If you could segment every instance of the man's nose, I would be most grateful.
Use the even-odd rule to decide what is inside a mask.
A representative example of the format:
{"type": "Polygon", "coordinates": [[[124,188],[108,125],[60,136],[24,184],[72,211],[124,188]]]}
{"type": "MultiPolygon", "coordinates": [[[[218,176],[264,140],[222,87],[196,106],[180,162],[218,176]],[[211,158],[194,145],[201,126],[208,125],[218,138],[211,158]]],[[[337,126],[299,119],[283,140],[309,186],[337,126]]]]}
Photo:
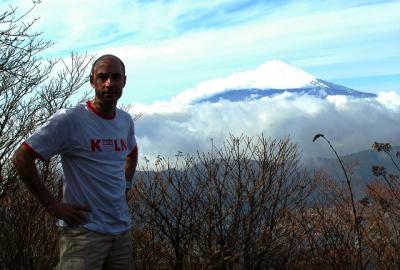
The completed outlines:
{"type": "Polygon", "coordinates": [[[105,85],[108,86],[112,85],[112,78],[110,77],[108,77],[105,82],[105,85]]]}

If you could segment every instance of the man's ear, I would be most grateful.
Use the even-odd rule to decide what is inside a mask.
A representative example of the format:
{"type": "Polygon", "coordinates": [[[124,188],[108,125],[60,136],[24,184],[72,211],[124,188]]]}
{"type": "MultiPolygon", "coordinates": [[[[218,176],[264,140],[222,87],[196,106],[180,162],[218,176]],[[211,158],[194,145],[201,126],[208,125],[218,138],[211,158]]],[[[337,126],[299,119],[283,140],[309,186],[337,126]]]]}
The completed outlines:
{"type": "Polygon", "coordinates": [[[125,74],[124,77],[123,87],[125,87],[126,83],[126,80],[127,78],[125,74]]]}
{"type": "Polygon", "coordinates": [[[92,86],[93,86],[94,82],[93,79],[94,79],[92,73],[90,76],[89,74],[89,79],[92,86]]]}

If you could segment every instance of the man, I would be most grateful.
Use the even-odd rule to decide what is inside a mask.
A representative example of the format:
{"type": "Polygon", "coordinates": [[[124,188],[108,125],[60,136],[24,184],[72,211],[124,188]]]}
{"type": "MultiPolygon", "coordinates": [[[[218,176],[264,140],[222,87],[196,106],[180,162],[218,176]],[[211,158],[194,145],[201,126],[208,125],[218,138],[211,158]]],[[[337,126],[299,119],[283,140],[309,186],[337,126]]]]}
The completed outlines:
{"type": "Polygon", "coordinates": [[[138,154],[134,131],[134,124],[130,114],[116,108],[126,82],[124,63],[114,55],[103,55],[94,62],[89,80],[95,91],[95,99],[72,108],[59,110],[41,127],[32,134],[15,152],[13,162],[18,173],[23,181],[49,213],[60,220],[57,223],[60,228],[60,257],[58,269],[128,269],[132,268],[131,244],[129,231],[131,227],[131,221],[125,196],[125,191],[133,177],[137,164],[138,154]],[[63,185],[63,199],[61,203],[56,200],[41,181],[35,163],[35,159],[47,160],[54,154],[60,154],[65,178],[63,185]]]}

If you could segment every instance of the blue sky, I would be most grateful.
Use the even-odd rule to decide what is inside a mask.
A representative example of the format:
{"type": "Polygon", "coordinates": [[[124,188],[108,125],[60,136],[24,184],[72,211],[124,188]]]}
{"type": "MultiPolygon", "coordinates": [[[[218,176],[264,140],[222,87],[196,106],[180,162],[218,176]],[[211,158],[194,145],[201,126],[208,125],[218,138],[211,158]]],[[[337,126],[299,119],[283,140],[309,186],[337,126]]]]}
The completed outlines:
{"type": "MultiPolygon", "coordinates": [[[[43,32],[42,37],[57,43],[45,53],[51,57],[66,57],[71,51],[86,52],[99,55],[110,52],[118,55],[126,62],[128,82],[123,98],[124,103],[151,103],[170,99],[179,93],[200,83],[209,80],[256,68],[269,60],[280,59],[306,71],[319,78],[359,90],[377,93],[379,91],[400,91],[400,1],[347,0],[325,1],[302,0],[292,1],[280,0],[250,1],[217,0],[209,1],[170,0],[161,1],[127,0],[102,1],[95,0],[44,0],[29,15],[40,18],[34,29],[43,32]]],[[[25,0],[1,1],[2,11],[10,3],[23,11],[32,6],[31,1],[25,0]]]]}
{"type": "MultiPolygon", "coordinates": [[[[173,157],[179,151],[190,153],[209,151],[211,139],[219,145],[231,135],[257,136],[262,133],[265,137],[278,138],[288,136],[299,145],[303,155],[308,157],[325,156],[331,157],[328,145],[311,142],[315,134],[323,133],[331,140],[340,154],[346,154],[370,148],[374,141],[400,145],[399,129],[400,123],[400,1],[344,0],[249,1],[217,0],[210,1],[168,0],[163,1],[125,0],[102,1],[98,0],[44,0],[28,16],[40,18],[34,26],[36,31],[43,32],[42,38],[56,42],[45,54],[49,57],[67,57],[73,51],[100,55],[112,52],[125,61],[128,79],[121,102],[133,105],[132,114],[143,114],[136,122],[136,134],[141,156],[154,160],[158,155],[173,157]],[[318,78],[358,90],[377,93],[377,99],[351,99],[341,96],[334,96],[324,99],[307,96],[286,94],[254,101],[229,102],[225,101],[209,104],[188,104],[188,100],[203,94],[250,84],[278,78],[279,70],[271,70],[264,76],[267,65],[272,60],[281,60],[318,78]]],[[[1,11],[11,3],[22,11],[28,10],[33,4],[29,0],[0,1],[1,11]]],[[[301,80],[310,76],[294,70],[301,80]]]]}

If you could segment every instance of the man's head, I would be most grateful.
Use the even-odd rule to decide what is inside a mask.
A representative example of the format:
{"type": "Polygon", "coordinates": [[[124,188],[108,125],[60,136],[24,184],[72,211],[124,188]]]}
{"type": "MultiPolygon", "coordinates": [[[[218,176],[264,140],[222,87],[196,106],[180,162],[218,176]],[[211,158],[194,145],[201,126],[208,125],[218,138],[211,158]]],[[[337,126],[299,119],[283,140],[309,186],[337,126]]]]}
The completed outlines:
{"type": "Polygon", "coordinates": [[[90,82],[96,93],[96,100],[106,104],[106,103],[110,103],[116,105],[117,101],[122,95],[122,89],[124,88],[126,81],[125,71],[125,67],[122,61],[116,56],[107,54],[100,57],[94,62],[92,68],[90,76],[90,82]]]}

